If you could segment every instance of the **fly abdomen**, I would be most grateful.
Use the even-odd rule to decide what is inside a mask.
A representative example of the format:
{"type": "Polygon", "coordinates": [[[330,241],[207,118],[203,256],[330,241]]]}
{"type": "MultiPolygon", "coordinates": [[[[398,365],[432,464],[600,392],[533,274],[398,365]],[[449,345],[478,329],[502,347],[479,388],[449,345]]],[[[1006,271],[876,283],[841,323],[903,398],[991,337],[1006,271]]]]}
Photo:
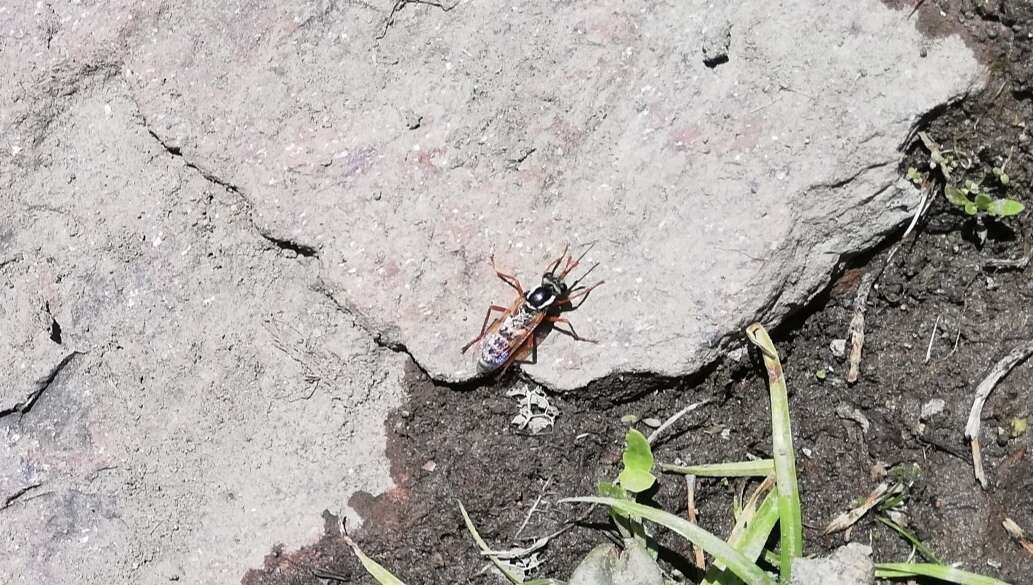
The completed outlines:
{"type": "Polygon", "coordinates": [[[482,371],[492,371],[501,368],[512,358],[514,353],[533,332],[534,327],[537,321],[536,317],[537,311],[525,304],[512,314],[507,317],[500,326],[483,341],[477,367],[482,371]]]}

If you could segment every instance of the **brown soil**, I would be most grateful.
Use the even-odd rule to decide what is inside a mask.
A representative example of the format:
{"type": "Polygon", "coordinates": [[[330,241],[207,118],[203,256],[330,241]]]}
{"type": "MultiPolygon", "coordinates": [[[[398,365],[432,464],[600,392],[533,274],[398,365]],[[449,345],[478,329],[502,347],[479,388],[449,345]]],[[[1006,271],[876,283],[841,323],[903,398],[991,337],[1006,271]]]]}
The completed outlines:
{"type": "MultiPolygon", "coordinates": [[[[851,263],[830,290],[776,334],[789,380],[808,552],[820,554],[845,542],[843,535],[821,536],[820,529],[849,503],[875,486],[873,467],[916,462],[922,470],[908,505],[913,530],[945,561],[1013,583],[1033,583],[1033,558],[1009,538],[1000,525],[1005,515],[1033,531],[1033,465],[1027,455],[1033,434],[989,440],[1014,417],[1030,417],[1033,364],[1019,365],[996,389],[984,411],[984,458],[991,485],[984,492],[975,481],[963,431],[975,387],[995,361],[1033,334],[1028,308],[1033,297],[1030,270],[988,272],[983,265],[991,258],[1021,257],[1033,243],[1033,213],[1027,211],[980,247],[967,240],[963,219],[939,199],[885,271],[869,301],[862,378],[852,387],[843,382],[847,365],[831,354],[830,341],[845,338],[859,276],[883,264],[889,247],[851,263]],[[842,404],[860,411],[871,424],[868,430],[835,414],[842,404]],[[932,398],[946,402],[943,412],[920,424],[919,411],[932,398]],[[823,368],[829,375],[823,382],[814,375],[823,368]]],[[[364,515],[363,528],[352,535],[364,550],[408,583],[496,583],[464,527],[455,502],[463,501],[484,538],[497,549],[525,545],[579,515],[583,509],[555,503],[561,496],[593,494],[595,482],[617,477],[627,414],[663,420],[690,402],[711,396],[718,400],[680,421],[656,448],[658,461],[729,461],[770,454],[766,383],[747,356],[690,379],[615,377],[573,394],[552,397],[562,413],[552,434],[529,436],[510,424],[516,404],[504,391],[521,380],[514,376],[490,386],[458,388],[435,385],[412,367],[409,402],[387,421],[396,488],[387,494],[354,498],[350,504],[364,515]],[[518,539],[513,536],[540,495],[541,501],[518,539]]],[[[924,128],[941,143],[973,152],[987,165],[1007,162],[1014,195],[1032,207],[1033,151],[1027,121],[1033,119],[1033,3],[1014,1],[928,1],[923,1],[914,17],[931,36],[961,33],[991,67],[987,90],[930,117],[924,128]]],[[[296,551],[276,550],[242,580],[247,584],[371,583],[339,534],[339,520],[327,514],[327,533],[319,542],[296,551]]],[[[567,578],[579,559],[607,537],[605,513],[599,512],[551,542],[538,575],[567,578]]],[[[730,528],[732,498],[741,482],[703,481],[696,495],[703,527],[722,535],[730,528]]],[[[873,544],[876,561],[907,560],[911,548],[886,527],[865,517],[850,533],[849,539],[873,544]]],[[[663,476],[654,500],[670,512],[685,514],[685,485],[678,476],[663,476]]],[[[691,573],[677,557],[685,545],[674,540],[667,561],[691,573]]],[[[916,146],[910,160],[921,160],[916,146]]]]}

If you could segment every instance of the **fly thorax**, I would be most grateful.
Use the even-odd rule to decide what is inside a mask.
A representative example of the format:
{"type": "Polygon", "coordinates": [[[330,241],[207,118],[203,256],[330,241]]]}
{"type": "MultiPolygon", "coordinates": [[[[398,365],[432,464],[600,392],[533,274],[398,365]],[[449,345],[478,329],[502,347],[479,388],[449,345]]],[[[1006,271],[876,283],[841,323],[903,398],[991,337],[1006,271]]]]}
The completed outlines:
{"type": "Polygon", "coordinates": [[[539,311],[548,308],[555,300],[555,293],[548,287],[544,286],[540,286],[526,295],[526,303],[532,308],[539,311]]]}

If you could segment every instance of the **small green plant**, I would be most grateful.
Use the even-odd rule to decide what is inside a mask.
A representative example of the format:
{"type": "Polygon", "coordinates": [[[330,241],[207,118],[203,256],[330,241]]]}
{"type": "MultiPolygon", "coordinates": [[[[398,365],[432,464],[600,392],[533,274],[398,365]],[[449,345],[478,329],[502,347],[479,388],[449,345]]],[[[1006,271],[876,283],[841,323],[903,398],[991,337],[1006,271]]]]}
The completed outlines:
{"type": "Polygon", "coordinates": [[[967,178],[961,186],[948,185],[944,187],[944,193],[947,200],[970,216],[976,216],[983,213],[995,218],[1004,218],[1017,215],[1024,210],[1023,204],[1013,199],[1007,198],[995,198],[993,190],[983,185],[981,181],[974,181],[967,178]]]}
{"type": "Polygon", "coordinates": [[[998,166],[987,167],[979,163],[978,159],[955,149],[944,149],[925,132],[919,132],[918,136],[929,153],[928,161],[919,168],[909,166],[905,177],[916,185],[933,189],[942,189],[945,199],[961,212],[970,218],[975,233],[981,243],[986,239],[988,230],[985,224],[989,221],[996,221],[1018,215],[1023,212],[1024,206],[1021,202],[1008,196],[1011,181],[1006,171],[1008,159],[998,166]]]}
{"type": "Polygon", "coordinates": [[[623,468],[618,478],[618,482],[625,490],[635,493],[641,493],[651,488],[656,481],[656,477],[652,474],[654,459],[649,442],[642,433],[634,429],[630,429],[627,433],[625,440],[626,445],[622,456],[623,468]]]}

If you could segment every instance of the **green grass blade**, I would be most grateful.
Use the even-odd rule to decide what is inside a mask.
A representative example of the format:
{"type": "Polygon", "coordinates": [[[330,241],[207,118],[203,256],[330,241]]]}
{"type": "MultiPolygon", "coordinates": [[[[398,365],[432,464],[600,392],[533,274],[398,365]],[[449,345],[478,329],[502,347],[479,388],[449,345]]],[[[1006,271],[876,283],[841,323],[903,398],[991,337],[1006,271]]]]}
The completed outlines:
{"type": "Polygon", "coordinates": [[[761,557],[765,562],[776,568],[780,567],[780,558],[778,554],[769,549],[765,549],[762,554],[761,557]]]}
{"type": "Polygon", "coordinates": [[[776,481],[776,489],[779,496],[780,558],[780,576],[783,583],[790,581],[792,559],[803,555],[802,516],[798,488],[788,399],[785,378],[777,351],[763,326],[756,322],[747,328],[747,338],[761,350],[768,375],[772,425],[772,447],[776,481]]]}
{"type": "MultiPolygon", "coordinates": [[[[462,502],[457,500],[460,511],[467,529],[482,552],[490,552],[491,549],[479,534],[474,525],[462,502]]],[[[508,566],[492,555],[487,555],[489,559],[508,581],[515,585],[522,585],[523,581],[515,574],[510,570],[508,566]]]]}
{"type": "Polygon", "coordinates": [[[972,573],[944,565],[924,563],[875,563],[875,577],[885,579],[908,578],[918,576],[924,576],[959,585],[1009,585],[1008,583],[989,577],[972,573]]]}
{"type": "Polygon", "coordinates": [[[725,564],[728,569],[749,585],[774,585],[774,580],[757,565],[718,537],[687,520],[661,510],[626,500],[600,497],[577,497],[562,499],[561,502],[577,502],[601,504],[615,508],[627,514],[634,514],[663,526],[677,533],[725,564]]]}
{"type": "MultiPolygon", "coordinates": [[[[778,497],[774,492],[769,492],[760,505],[744,527],[736,525],[729,540],[729,544],[751,561],[755,561],[763,553],[765,545],[779,518],[778,497]]],[[[723,563],[715,562],[709,569],[700,585],[731,585],[739,582],[734,575],[725,570],[723,563]]]]}
{"type": "Polygon", "coordinates": [[[774,472],[774,464],[772,459],[761,459],[759,460],[732,462],[683,466],[660,463],[662,471],[702,477],[764,477],[774,472]]]}
{"type": "Polygon", "coordinates": [[[910,543],[923,558],[933,563],[942,564],[942,562],[917,536],[888,518],[877,514],[876,519],[899,534],[903,538],[910,543]]]}
{"type": "Polygon", "coordinates": [[[369,575],[382,585],[404,585],[406,584],[381,565],[366,555],[350,537],[344,536],[345,541],[352,549],[369,575]]]}

